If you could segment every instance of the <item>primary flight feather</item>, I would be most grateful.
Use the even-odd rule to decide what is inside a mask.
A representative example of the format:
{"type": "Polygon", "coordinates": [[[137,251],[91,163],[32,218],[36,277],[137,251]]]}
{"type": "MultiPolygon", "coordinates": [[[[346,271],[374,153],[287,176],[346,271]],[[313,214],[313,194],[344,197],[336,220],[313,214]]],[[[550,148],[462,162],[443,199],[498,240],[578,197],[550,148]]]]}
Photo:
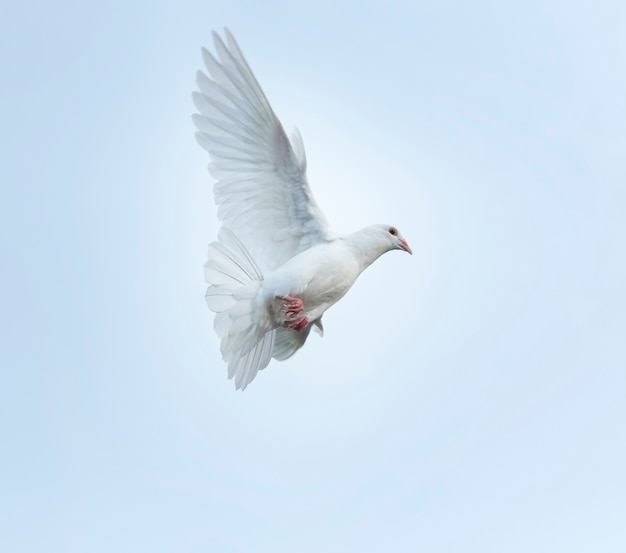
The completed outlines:
{"type": "Polygon", "coordinates": [[[210,154],[209,172],[215,178],[214,193],[221,225],[217,241],[210,244],[204,275],[209,285],[206,296],[209,308],[216,313],[214,327],[221,341],[221,353],[228,366],[228,378],[235,378],[236,389],[244,389],[272,359],[285,360],[304,344],[312,327],[322,333],[322,314],[347,292],[362,271],[385,252],[395,249],[413,252],[395,227],[388,225],[373,225],[348,235],[335,235],[315,200],[306,179],[306,158],[302,139],[297,130],[288,138],[230,32],[225,30],[225,42],[213,32],[216,57],[204,48],[202,54],[208,74],[197,72],[198,91],[192,94],[198,113],[193,115],[198,143],[210,154]]]}

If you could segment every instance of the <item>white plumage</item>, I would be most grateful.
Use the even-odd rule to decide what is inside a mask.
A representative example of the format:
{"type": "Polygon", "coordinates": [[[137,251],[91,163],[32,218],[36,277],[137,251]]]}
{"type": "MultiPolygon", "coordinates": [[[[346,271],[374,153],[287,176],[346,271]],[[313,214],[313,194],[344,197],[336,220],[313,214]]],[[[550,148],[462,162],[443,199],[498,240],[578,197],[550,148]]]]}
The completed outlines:
{"type": "Polygon", "coordinates": [[[214,327],[221,341],[221,353],[228,366],[228,376],[235,379],[236,389],[244,389],[273,358],[283,360],[294,354],[305,342],[312,327],[322,333],[321,316],[347,292],[361,272],[383,253],[392,249],[411,250],[396,228],[388,225],[373,225],[350,235],[340,236],[333,232],[314,199],[306,178],[306,158],[302,139],[297,129],[289,140],[231,34],[225,29],[226,43],[213,32],[217,58],[203,48],[202,53],[209,76],[199,71],[197,75],[198,91],[192,95],[199,114],[193,115],[198,143],[210,153],[209,171],[217,180],[214,187],[215,199],[222,224],[217,241],[210,244],[204,275],[209,285],[206,296],[209,308],[216,313],[214,327]]]}

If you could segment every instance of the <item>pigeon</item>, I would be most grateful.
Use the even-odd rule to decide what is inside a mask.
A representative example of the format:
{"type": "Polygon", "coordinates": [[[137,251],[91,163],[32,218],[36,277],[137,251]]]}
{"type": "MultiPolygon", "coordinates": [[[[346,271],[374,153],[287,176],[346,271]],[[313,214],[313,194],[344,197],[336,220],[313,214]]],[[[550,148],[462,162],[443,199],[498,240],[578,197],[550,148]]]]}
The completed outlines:
{"type": "Polygon", "coordinates": [[[251,70],[232,34],[225,28],[225,40],[213,31],[215,55],[202,48],[202,55],[207,73],[197,72],[197,89],[192,96],[198,113],[193,115],[197,141],[210,155],[209,173],[215,179],[214,196],[221,224],[216,241],[210,243],[204,276],[209,285],[205,296],[209,309],[215,313],[214,328],[220,340],[220,350],[228,369],[228,378],[235,378],[235,388],[243,391],[272,358],[281,361],[291,357],[306,341],[312,328],[323,336],[322,315],[347,293],[363,270],[387,251],[400,250],[413,254],[411,248],[394,225],[376,224],[347,235],[335,234],[313,196],[306,175],[307,164],[302,137],[297,129],[288,137],[251,70]]]}

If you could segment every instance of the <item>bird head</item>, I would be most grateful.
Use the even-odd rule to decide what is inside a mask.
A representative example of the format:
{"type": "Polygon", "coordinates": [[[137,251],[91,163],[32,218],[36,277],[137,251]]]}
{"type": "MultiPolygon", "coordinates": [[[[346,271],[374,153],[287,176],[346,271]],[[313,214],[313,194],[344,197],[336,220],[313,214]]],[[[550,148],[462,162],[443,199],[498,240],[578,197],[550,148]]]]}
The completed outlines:
{"type": "Polygon", "coordinates": [[[355,253],[362,267],[361,271],[386,252],[393,250],[401,250],[412,254],[412,251],[407,242],[402,236],[396,227],[388,225],[376,224],[362,229],[345,237],[348,242],[355,253]]]}
{"type": "Polygon", "coordinates": [[[392,226],[384,226],[383,230],[388,234],[388,239],[391,244],[391,249],[397,249],[405,251],[412,255],[412,251],[407,242],[402,236],[396,227],[392,226]]]}

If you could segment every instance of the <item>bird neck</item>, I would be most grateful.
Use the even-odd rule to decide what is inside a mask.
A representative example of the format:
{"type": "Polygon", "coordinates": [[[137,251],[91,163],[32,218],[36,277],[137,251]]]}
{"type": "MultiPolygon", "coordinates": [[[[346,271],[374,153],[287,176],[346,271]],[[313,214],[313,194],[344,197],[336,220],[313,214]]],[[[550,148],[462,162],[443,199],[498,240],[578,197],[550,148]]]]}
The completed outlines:
{"type": "Polygon", "coordinates": [[[362,271],[374,262],[383,254],[389,251],[389,243],[381,237],[379,233],[373,231],[368,227],[351,234],[346,237],[346,241],[353,252],[359,264],[362,271]]]}

